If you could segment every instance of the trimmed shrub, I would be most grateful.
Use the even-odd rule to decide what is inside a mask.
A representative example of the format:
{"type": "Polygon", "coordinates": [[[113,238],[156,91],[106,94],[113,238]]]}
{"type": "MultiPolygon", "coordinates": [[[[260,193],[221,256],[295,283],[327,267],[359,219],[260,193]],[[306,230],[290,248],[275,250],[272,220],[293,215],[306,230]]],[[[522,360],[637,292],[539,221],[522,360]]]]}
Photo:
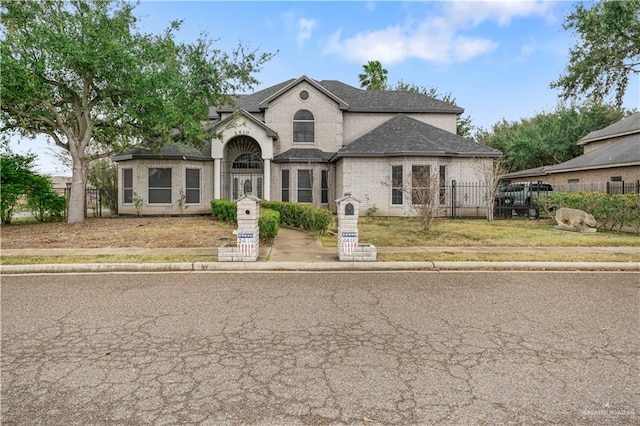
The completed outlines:
{"type": "Polygon", "coordinates": [[[227,222],[237,222],[237,207],[236,203],[225,199],[211,200],[212,216],[216,219],[227,222]]]}
{"type": "Polygon", "coordinates": [[[262,201],[261,204],[262,207],[278,211],[280,214],[280,223],[295,227],[301,227],[307,231],[316,231],[322,233],[327,231],[333,220],[333,216],[328,210],[317,208],[311,205],[276,201],[262,201]]]}
{"type": "Polygon", "coordinates": [[[272,239],[276,237],[278,233],[280,224],[280,214],[278,211],[271,209],[261,208],[260,215],[258,223],[260,232],[260,240],[268,240],[272,239]]]}
{"type": "Polygon", "coordinates": [[[34,175],[31,179],[27,194],[27,205],[33,217],[39,222],[52,221],[60,221],[64,220],[67,202],[65,197],[57,194],[53,189],[50,180],[44,176],[34,175]]]}
{"type": "Polygon", "coordinates": [[[633,228],[636,232],[640,232],[640,194],[620,194],[610,195],[605,193],[587,192],[574,192],[570,193],[562,192],[552,192],[547,195],[538,197],[537,201],[540,206],[553,217],[553,212],[558,209],[564,207],[578,209],[592,214],[598,223],[598,229],[610,231],[619,231],[626,227],[633,228]]]}

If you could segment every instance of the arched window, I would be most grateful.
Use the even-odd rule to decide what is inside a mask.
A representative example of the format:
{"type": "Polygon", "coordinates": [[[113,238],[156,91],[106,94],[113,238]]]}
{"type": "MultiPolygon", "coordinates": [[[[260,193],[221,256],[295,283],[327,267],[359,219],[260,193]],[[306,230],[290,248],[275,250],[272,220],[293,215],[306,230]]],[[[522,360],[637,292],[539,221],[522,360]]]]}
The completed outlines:
{"type": "Polygon", "coordinates": [[[263,169],[263,162],[261,158],[257,154],[253,153],[244,153],[237,156],[232,165],[232,169],[263,169]]]}
{"type": "Polygon", "coordinates": [[[293,119],[293,142],[311,143],[315,142],[314,127],[315,122],[313,114],[309,111],[304,109],[296,112],[293,119]]]}

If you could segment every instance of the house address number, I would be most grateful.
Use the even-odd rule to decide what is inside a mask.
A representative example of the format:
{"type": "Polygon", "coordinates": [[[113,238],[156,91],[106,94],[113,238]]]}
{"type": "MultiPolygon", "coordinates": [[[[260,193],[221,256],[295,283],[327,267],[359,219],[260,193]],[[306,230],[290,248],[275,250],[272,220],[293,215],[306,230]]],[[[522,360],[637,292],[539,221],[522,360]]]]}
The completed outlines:
{"type": "Polygon", "coordinates": [[[235,135],[248,135],[250,134],[249,130],[236,130],[235,133],[235,135]]]}

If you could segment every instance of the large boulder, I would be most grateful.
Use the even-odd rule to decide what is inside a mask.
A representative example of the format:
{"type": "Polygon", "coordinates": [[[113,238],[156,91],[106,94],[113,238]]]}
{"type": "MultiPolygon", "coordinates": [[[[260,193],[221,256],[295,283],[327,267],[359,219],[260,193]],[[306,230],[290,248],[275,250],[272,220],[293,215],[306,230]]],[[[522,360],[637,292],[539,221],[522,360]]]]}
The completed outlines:
{"type": "Polygon", "coordinates": [[[557,210],[555,217],[557,224],[556,229],[578,232],[597,232],[596,228],[597,222],[593,216],[593,215],[578,209],[568,208],[561,208],[557,210]]]}

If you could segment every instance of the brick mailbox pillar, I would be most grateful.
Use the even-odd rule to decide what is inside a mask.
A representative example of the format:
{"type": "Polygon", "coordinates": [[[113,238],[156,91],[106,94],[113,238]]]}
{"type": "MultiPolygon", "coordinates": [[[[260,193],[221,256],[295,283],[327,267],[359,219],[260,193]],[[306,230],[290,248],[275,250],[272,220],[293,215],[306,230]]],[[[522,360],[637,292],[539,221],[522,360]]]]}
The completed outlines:
{"type": "Polygon", "coordinates": [[[359,208],[360,202],[348,193],[344,196],[336,201],[338,208],[338,256],[340,261],[376,261],[376,249],[373,245],[359,242],[358,224],[359,208]]]}
{"type": "Polygon", "coordinates": [[[257,261],[259,254],[259,228],[258,224],[259,214],[259,205],[260,199],[250,195],[248,195],[237,201],[237,230],[235,231],[237,239],[236,245],[229,245],[218,248],[218,261],[257,261]]]}

